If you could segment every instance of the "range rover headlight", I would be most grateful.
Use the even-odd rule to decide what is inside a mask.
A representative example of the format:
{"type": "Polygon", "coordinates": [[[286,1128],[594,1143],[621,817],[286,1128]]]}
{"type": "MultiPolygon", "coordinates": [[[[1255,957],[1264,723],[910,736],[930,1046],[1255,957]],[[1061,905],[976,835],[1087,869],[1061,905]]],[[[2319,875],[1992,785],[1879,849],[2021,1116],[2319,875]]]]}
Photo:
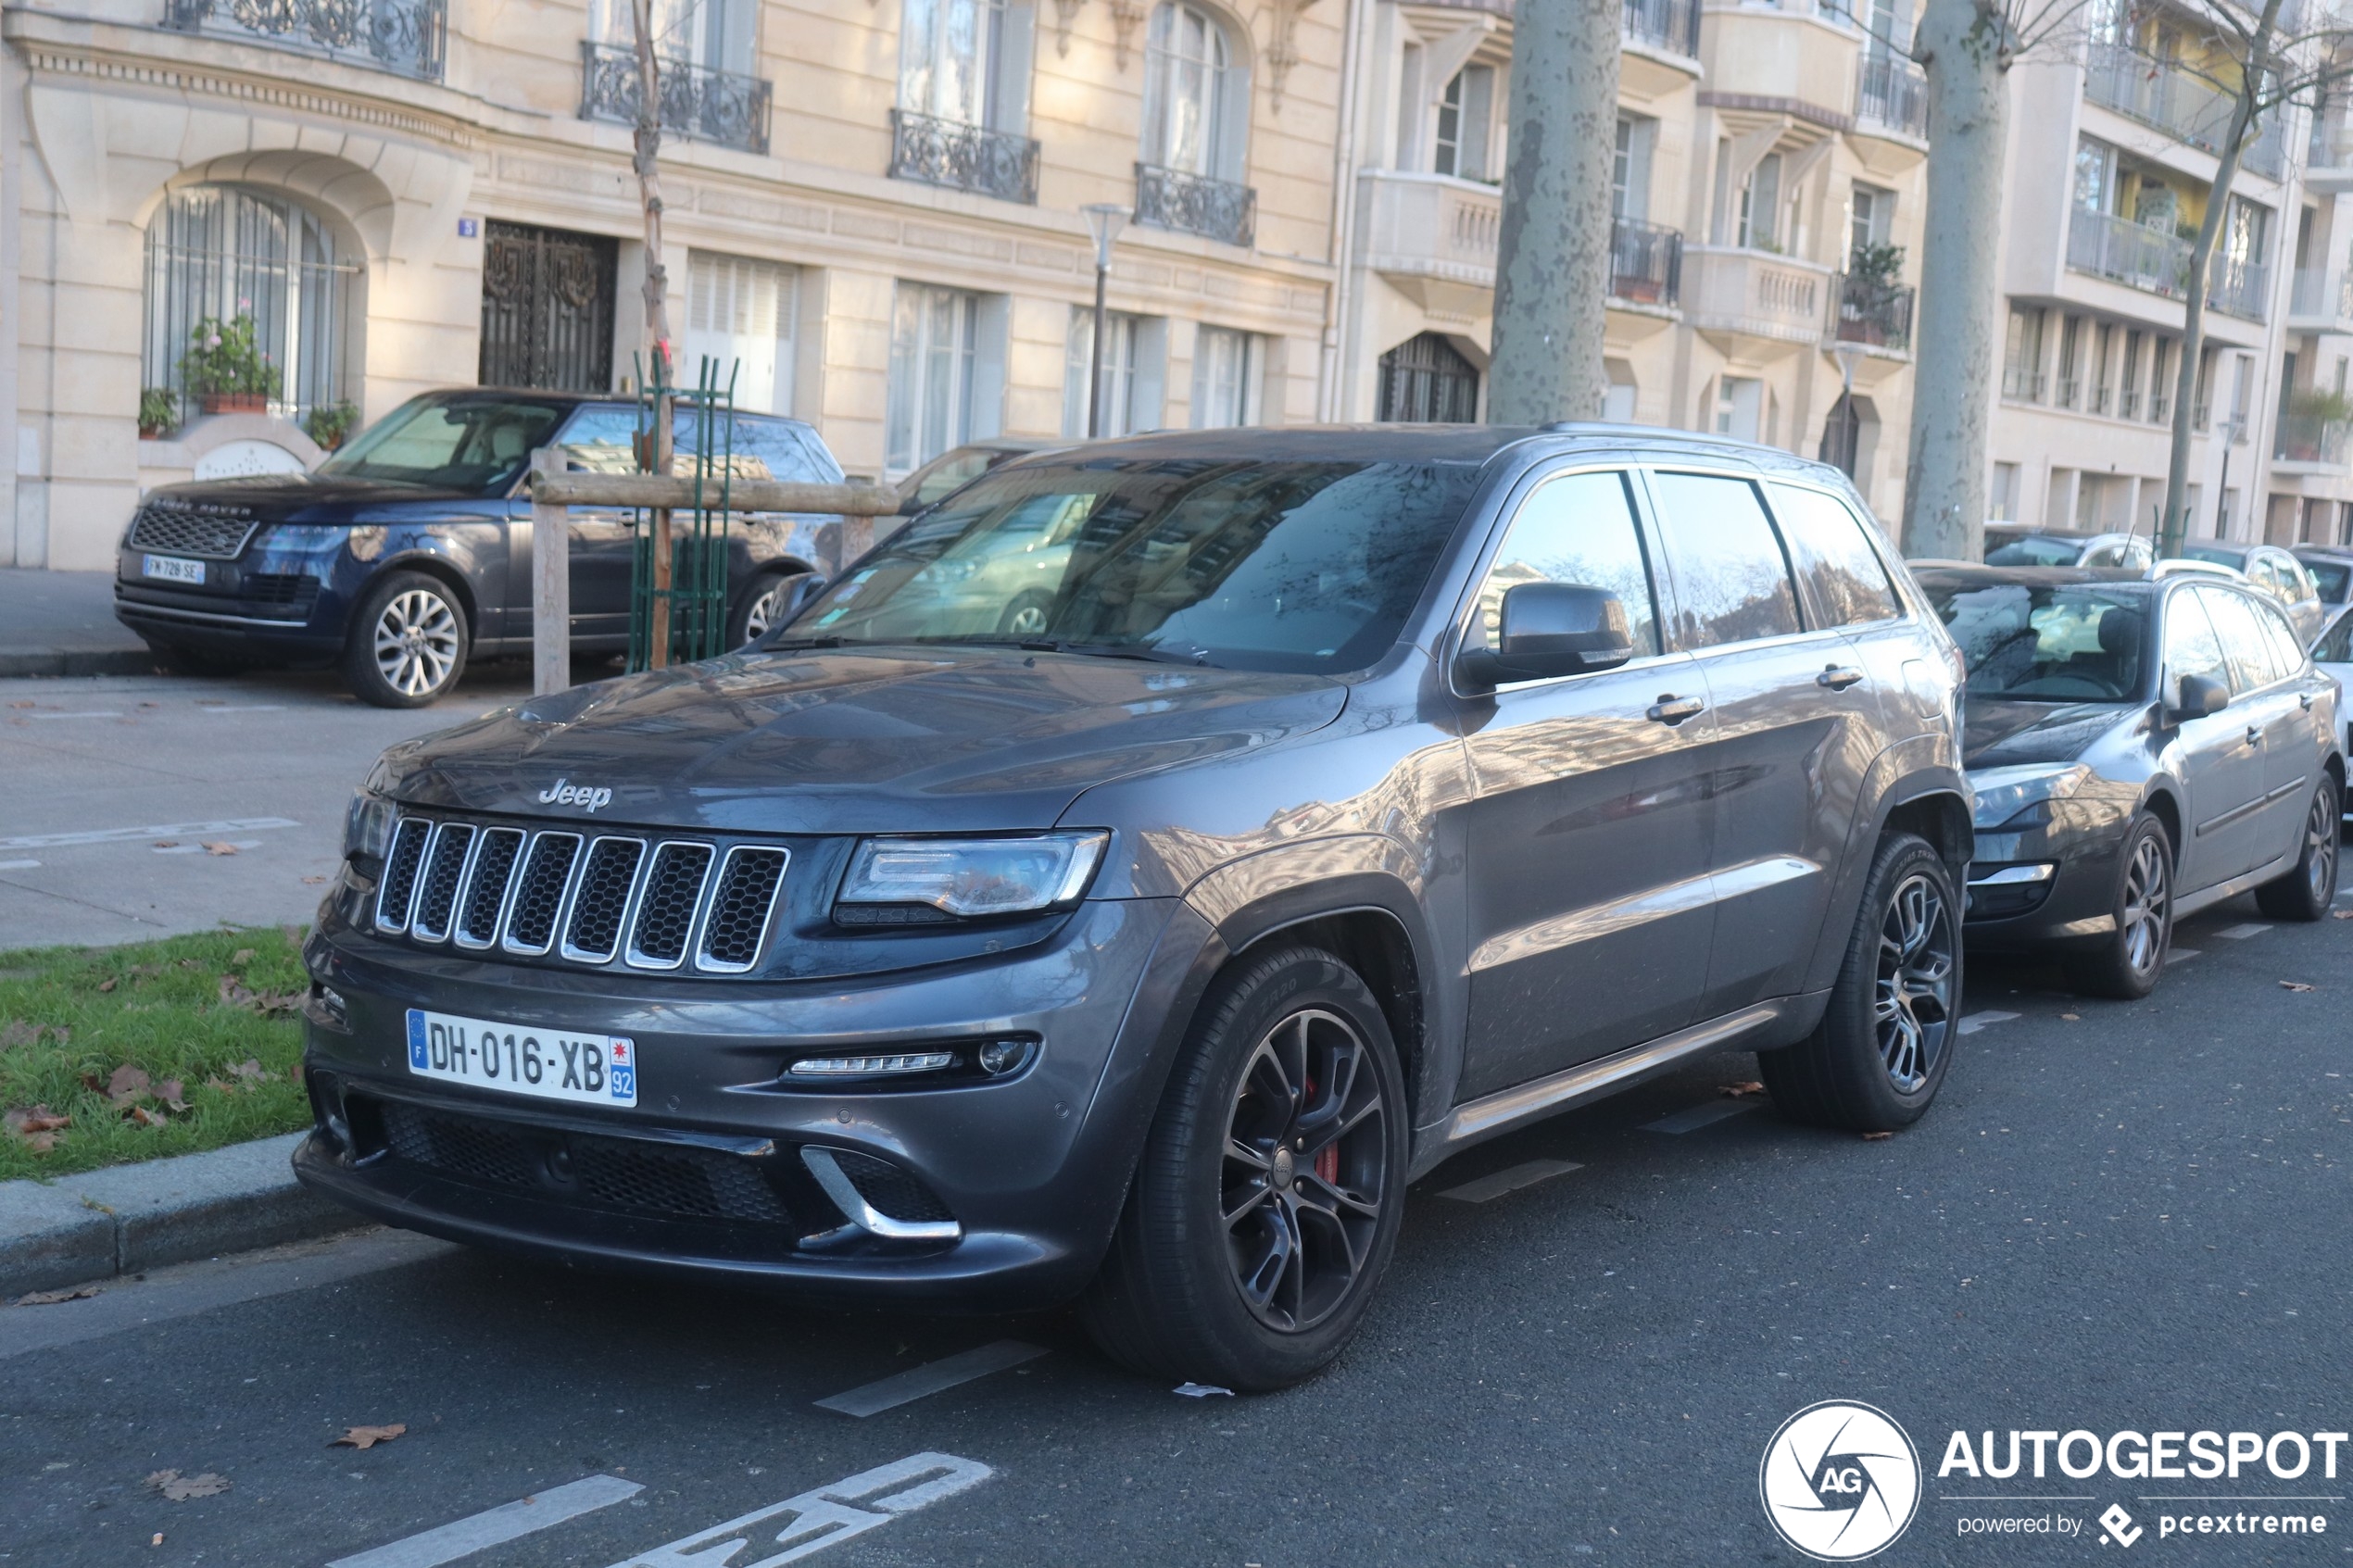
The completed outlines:
{"type": "Polygon", "coordinates": [[[2028,809],[2070,797],[2092,777],[2093,770],[2085,764],[2034,764],[1994,768],[1972,772],[1969,777],[1975,797],[1974,825],[1981,830],[1997,830],[2028,809]]]}
{"type": "Polygon", "coordinates": [[[381,864],[389,848],[398,814],[395,802],[364,789],[356,793],[347,809],[344,848],[345,858],[381,864]]]}
{"type": "Polygon", "coordinates": [[[982,838],[877,838],[862,841],[853,855],[837,900],[837,919],[851,924],[901,923],[887,911],[937,911],[929,919],[986,917],[1039,910],[1071,903],[1080,897],[1101,858],[1109,834],[1096,832],[982,838]]]}

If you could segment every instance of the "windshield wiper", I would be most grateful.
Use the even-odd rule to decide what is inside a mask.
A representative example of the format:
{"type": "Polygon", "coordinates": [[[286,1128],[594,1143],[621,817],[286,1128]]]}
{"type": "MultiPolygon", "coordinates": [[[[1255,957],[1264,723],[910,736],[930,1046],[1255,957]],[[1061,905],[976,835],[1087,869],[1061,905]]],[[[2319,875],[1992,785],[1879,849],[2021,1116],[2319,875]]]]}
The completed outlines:
{"type": "Polygon", "coordinates": [[[819,635],[765,641],[760,645],[760,651],[768,651],[839,648],[846,646],[843,638],[837,635],[819,635]]]}
{"type": "Polygon", "coordinates": [[[1114,645],[1037,639],[1017,641],[1014,645],[1025,650],[1129,659],[1192,666],[1211,667],[1204,654],[1198,652],[1188,654],[1137,645],[1114,645]]]}

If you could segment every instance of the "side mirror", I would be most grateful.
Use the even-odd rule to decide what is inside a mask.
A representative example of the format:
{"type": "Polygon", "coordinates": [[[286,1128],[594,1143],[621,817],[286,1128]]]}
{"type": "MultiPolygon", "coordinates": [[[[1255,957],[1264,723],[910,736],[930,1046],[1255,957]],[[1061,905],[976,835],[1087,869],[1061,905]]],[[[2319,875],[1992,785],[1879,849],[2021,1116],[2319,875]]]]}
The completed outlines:
{"type": "Polygon", "coordinates": [[[2229,705],[2230,694],[2226,684],[2211,676],[2192,674],[2180,679],[2179,702],[2172,714],[2175,721],[2209,716],[2221,711],[2229,705]]]}
{"type": "Polygon", "coordinates": [[[1494,648],[1466,649],[1458,665],[1466,679],[1483,686],[1611,669],[1630,660],[1634,653],[1623,603],[1609,590],[1582,584],[1527,582],[1508,588],[1502,600],[1498,637],[1494,648]]]}

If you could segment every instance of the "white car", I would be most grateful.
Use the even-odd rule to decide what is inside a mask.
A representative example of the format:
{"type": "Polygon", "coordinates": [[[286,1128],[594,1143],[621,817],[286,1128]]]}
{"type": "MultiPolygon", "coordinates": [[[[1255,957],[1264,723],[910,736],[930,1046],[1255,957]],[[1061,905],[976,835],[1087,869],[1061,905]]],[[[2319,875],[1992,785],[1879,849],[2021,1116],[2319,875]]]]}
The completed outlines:
{"type": "MultiPolygon", "coordinates": [[[[2312,656],[2320,671],[2337,680],[2340,694],[2338,712],[2347,730],[2347,740],[2353,743],[2353,718],[2346,717],[2346,696],[2353,693],[2353,608],[2347,608],[2337,616],[2334,622],[2312,646],[2312,656]]],[[[2353,821],[2353,806],[2349,806],[2346,817],[2353,821]]]]}

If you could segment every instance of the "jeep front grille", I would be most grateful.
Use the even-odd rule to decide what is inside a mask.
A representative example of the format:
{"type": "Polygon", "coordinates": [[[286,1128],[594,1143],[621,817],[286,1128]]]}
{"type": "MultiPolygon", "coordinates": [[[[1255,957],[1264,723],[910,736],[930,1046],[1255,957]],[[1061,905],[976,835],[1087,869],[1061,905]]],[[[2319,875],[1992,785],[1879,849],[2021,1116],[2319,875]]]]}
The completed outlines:
{"type": "Polygon", "coordinates": [[[639,971],[691,970],[708,973],[745,973],[759,962],[779,900],[790,855],[781,847],[737,845],[724,850],[709,841],[611,834],[587,838],[580,832],[484,825],[409,816],[397,824],[378,888],[375,929],[419,942],[535,957],[551,954],[574,964],[603,965],[616,961],[639,971]]]}
{"type": "Polygon", "coordinates": [[[210,503],[161,499],[150,500],[140,508],[127,541],[132,548],[228,561],[240,556],[258,525],[246,508],[210,503]]]}

